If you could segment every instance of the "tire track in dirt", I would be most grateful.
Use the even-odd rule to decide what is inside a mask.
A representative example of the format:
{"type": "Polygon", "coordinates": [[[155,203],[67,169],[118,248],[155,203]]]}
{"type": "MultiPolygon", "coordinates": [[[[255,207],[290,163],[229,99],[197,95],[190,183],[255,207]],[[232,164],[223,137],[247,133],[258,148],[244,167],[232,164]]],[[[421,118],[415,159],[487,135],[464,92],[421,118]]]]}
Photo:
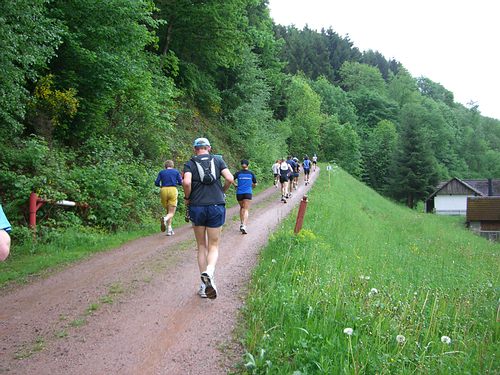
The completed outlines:
{"type": "MultiPolygon", "coordinates": [[[[21,374],[223,374],[228,372],[232,364],[228,352],[235,349],[231,337],[237,321],[237,311],[242,306],[251,272],[257,261],[259,251],[267,243],[269,235],[298,202],[311,186],[301,185],[287,204],[280,203],[278,189],[270,188],[255,197],[250,214],[249,234],[242,236],[239,231],[239,220],[233,221],[239,207],[228,209],[226,223],[224,227],[216,276],[219,293],[217,300],[200,299],[196,294],[199,283],[193,234],[189,225],[177,228],[175,236],[168,238],[160,234],[132,241],[114,250],[99,254],[46,278],[37,280],[29,285],[2,292],[0,299],[0,373],[21,374]],[[99,304],[97,310],[91,312],[93,304],[99,304]]],[[[311,174],[312,183],[317,176],[318,172],[311,174]]]]}

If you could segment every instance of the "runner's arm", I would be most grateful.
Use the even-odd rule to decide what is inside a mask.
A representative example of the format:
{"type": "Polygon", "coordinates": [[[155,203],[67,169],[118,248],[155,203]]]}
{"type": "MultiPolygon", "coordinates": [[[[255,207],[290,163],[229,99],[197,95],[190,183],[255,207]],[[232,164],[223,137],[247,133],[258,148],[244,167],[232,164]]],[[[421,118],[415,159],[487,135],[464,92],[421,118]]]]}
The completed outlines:
{"type": "Polygon", "coordinates": [[[223,189],[224,193],[228,192],[227,191],[234,182],[234,178],[228,168],[226,168],[221,171],[221,175],[224,177],[225,181],[223,189]]]}
{"type": "Polygon", "coordinates": [[[10,252],[10,246],[11,240],[9,235],[5,230],[1,229],[0,230],[0,261],[4,261],[8,256],[10,252]]]}
{"type": "Polygon", "coordinates": [[[155,186],[161,187],[160,186],[161,174],[159,173],[155,181],[155,186]]]}
{"type": "Polygon", "coordinates": [[[185,202],[188,206],[189,203],[189,198],[191,193],[192,185],[191,186],[192,180],[192,173],[190,172],[186,172],[185,171],[184,176],[182,183],[183,189],[184,190],[185,202]]]}

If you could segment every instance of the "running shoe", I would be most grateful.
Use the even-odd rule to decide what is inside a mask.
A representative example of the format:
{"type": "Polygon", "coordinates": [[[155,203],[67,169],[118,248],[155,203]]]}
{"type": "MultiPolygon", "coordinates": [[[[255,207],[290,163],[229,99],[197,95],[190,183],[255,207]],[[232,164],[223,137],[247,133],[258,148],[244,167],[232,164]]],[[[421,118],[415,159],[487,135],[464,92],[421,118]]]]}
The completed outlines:
{"type": "Polygon", "coordinates": [[[168,227],[166,235],[169,236],[175,235],[174,234],[174,232],[172,227],[168,227]]]}
{"type": "Polygon", "coordinates": [[[248,233],[246,229],[246,226],[245,225],[241,225],[240,228],[240,230],[242,234],[246,234],[248,233]]]}
{"type": "Polygon", "coordinates": [[[215,299],[217,296],[217,289],[214,281],[214,277],[210,275],[205,271],[206,272],[201,273],[201,279],[205,286],[205,293],[208,299],[215,299]]]}
{"type": "Polygon", "coordinates": [[[206,292],[205,291],[206,287],[204,283],[201,283],[198,291],[198,295],[202,298],[207,298],[206,292]]]}
{"type": "Polygon", "coordinates": [[[166,219],[165,217],[161,217],[161,232],[165,232],[166,230],[166,219]]]}

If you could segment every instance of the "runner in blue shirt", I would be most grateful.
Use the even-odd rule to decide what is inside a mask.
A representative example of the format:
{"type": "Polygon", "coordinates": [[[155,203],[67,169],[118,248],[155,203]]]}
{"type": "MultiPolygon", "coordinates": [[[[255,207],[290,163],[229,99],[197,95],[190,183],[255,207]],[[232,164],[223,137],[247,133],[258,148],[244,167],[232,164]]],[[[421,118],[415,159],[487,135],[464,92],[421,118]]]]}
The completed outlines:
{"type": "Polygon", "coordinates": [[[295,175],[296,164],[294,160],[293,161],[292,156],[288,156],[286,162],[290,167],[291,169],[291,173],[289,177],[288,190],[288,194],[286,198],[290,198],[292,194],[293,186],[294,188],[293,183],[295,175]]]}
{"type": "Polygon", "coordinates": [[[4,213],[1,204],[0,207],[0,261],[4,261],[8,256],[10,252],[10,244],[11,242],[9,234],[11,230],[11,226],[7,218],[4,213]]]}
{"type": "Polygon", "coordinates": [[[182,185],[182,180],[180,172],[176,169],[174,169],[174,162],[168,159],[165,163],[165,170],[160,171],[155,181],[155,186],[161,187],[160,194],[161,203],[167,212],[167,215],[162,217],[160,221],[161,223],[161,231],[164,232],[167,230],[167,236],[170,236],[174,234],[172,227],[172,220],[176,211],[178,200],[178,191],[176,187],[178,185],[182,185]]]}
{"type": "Polygon", "coordinates": [[[304,175],[305,185],[308,185],[309,181],[310,170],[311,166],[311,162],[308,157],[307,154],[304,158],[302,165],[303,164],[304,175]]]}
{"type": "Polygon", "coordinates": [[[236,197],[238,202],[240,206],[240,230],[242,234],[247,234],[247,229],[246,227],[248,219],[249,214],[249,210],[252,198],[252,188],[256,186],[257,182],[256,177],[254,173],[248,169],[249,161],[244,159],[245,160],[241,160],[241,170],[234,175],[235,183],[234,183],[237,188],[236,197]]]}

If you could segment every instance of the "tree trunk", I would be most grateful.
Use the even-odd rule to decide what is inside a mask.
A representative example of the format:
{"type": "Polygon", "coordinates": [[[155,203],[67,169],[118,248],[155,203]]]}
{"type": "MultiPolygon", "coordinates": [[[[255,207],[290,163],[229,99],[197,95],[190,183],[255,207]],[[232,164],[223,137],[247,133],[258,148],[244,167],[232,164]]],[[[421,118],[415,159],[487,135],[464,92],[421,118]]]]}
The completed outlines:
{"type": "Polygon", "coordinates": [[[164,55],[166,55],[168,53],[170,44],[171,42],[173,25],[170,21],[167,28],[164,47],[162,53],[164,55]]]}
{"type": "Polygon", "coordinates": [[[414,201],[413,203],[413,194],[411,193],[409,193],[407,199],[407,206],[412,209],[414,208],[413,205],[414,201]]]}

